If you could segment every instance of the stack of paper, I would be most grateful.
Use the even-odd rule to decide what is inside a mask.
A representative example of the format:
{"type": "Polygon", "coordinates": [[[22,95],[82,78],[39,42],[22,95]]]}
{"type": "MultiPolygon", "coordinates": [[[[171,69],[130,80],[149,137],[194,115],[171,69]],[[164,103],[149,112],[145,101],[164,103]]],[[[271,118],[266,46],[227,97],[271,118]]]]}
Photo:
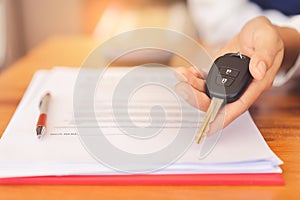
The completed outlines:
{"type": "Polygon", "coordinates": [[[106,71],[102,71],[90,69],[83,70],[60,67],[49,70],[41,70],[36,73],[12,119],[0,141],[0,180],[14,180],[11,178],[64,176],[99,177],[103,180],[105,176],[109,177],[143,175],[169,175],[174,178],[178,174],[192,179],[200,175],[227,175],[232,177],[237,174],[252,175],[278,175],[282,172],[279,166],[282,162],[269,148],[247,112],[236,120],[219,134],[200,145],[193,142],[199,126],[203,119],[204,114],[191,106],[175,94],[172,87],[178,82],[169,68],[155,67],[138,67],[134,68],[120,67],[110,68],[106,71]],[[35,125],[39,114],[39,101],[46,91],[51,93],[51,98],[48,116],[46,135],[40,140],[36,137],[35,125]],[[85,98],[92,92],[93,100],[85,98]],[[98,156],[96,150],[102,151],[98,156]],[[207,144],[210,151],[205,150],[207,144]],[[102,136],[98,137],[99,129],[102,136]],[[106,147],[107,142],[112,146],[106,147]]]}

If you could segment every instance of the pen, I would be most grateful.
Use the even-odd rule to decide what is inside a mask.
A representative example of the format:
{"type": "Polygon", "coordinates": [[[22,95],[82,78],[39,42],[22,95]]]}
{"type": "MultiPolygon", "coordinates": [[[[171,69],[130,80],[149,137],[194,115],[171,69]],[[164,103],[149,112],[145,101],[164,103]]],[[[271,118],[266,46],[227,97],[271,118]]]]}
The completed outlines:
{"type": "Polygon", "coordinates": [[[49,104],[51,95],[49,94],[51,93],[46,93],[42,98],[40,102],[39,107],[40,112],[38,120],[36,126],[36,130],[37,138],[39,139],[45,134],[46,130],[47,115],[48,111],[49,104]]]}

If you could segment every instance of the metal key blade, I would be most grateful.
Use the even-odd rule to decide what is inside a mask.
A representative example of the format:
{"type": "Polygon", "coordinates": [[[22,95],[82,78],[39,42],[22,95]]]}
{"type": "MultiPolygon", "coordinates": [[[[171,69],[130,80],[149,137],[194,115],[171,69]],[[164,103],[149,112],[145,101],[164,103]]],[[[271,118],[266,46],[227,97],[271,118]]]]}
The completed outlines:
{"type": "Polygon", "coordinates": [[[220,109],[222,105],[224,100],[222,99],[217,98],[213,97],[211,101],[211,103],[207,111],[205,116],[204,121],[201,126],[200,129],[200,130],[196,138],[196,142],[199,144],[209,130],[209,126],[211,122],[213,122],[216,117],[218,112],[220,109]]]}

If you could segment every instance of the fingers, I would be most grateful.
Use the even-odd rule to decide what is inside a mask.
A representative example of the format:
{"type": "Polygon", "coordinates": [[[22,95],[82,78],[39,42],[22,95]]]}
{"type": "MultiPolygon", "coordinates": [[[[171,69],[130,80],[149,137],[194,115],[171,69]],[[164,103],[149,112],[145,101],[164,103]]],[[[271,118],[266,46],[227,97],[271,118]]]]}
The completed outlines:
{"type": "Polygon", "coordinates": [[[195,75],[195,77],[200,78],[202,78],[203,80],[204,77],[197,68],[193,67],[191,67],[187,69],[191,72],[191,73],[195,75]]]}
{"type": "Polygon", "coordinates": [[[197,90],[186,82],[180,82],[175,86],[175,90],[177,94],[178,94],[185,100],[190,104],[195,107],[201,110],[202,111],[206,111],[211,101],[209,97],[207,96],[205,92],[197,90]]]}
{"type": "Polygon", "coordinates": [[[205,82],[203,79],[203,77],[200,72],[196,69],[192,67],[188,68],[182,67],[181,68],[177,68],[176,71],[177,72],[176,76],[179,81],[187,82],[188,83],[193,87],[198,90],[204,92],[206,89],[205,82]]]}
{"type": "Polygon", "coordinates": [[[176,67],[176,72],[183,75],[187,76],[192,74],[194,76],[198,78],[203,78],[203,76],[199,70],[193,67],[178,67],[177,69],[176,67]]]}
{"type": "Polygon", "coordinates": [[[259,17],[247,23],[241,31],[239,35],[239,42],[241,45],[241,51],[246,53],[246,54],[250,55],[251,59],[249,69],[253,77],[257,80],[262,80],[265,76],[267,70],[273,66],[274,60],[280,52],[284,50],[283,42],[276,28],[272,25],[270,21],[264,17],[259,17]]]}
{"type": "Polygon", "coordinates": [[[182,81],[176,85],[175,88],[176,93],[178,94],[190,104],[195,107],[203,111],[206,111],[210,103],[210,98],[206,95],[205,90],[206,92],[206,85],[202,75],[198,69],[191,67],[187,68],[185,67],[181,67],[176,69],[176,74],[175,74],[179,81],[182,81]]]}

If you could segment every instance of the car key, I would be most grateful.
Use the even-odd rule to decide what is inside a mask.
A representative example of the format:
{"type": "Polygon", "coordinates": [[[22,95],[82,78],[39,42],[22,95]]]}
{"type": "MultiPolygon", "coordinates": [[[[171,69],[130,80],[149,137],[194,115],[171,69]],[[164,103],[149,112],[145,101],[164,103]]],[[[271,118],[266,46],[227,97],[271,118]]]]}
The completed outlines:
{"type": "Polygon", "coordinates": [[[196,138],[197,143],[200,143],[202,139],[206,136],[206,134],[209,130],[209,125],[213,122],[222,106],[228,103],[234,102],[241,96],[253,79],[250,73],[249,68],[250,58],[246,56],[239,53],[228,53],[216,59],[213,64],[210,70],[206,80],[207,94],[211,99],[211,103],[207,111],[199,132],[196,138]]]}

